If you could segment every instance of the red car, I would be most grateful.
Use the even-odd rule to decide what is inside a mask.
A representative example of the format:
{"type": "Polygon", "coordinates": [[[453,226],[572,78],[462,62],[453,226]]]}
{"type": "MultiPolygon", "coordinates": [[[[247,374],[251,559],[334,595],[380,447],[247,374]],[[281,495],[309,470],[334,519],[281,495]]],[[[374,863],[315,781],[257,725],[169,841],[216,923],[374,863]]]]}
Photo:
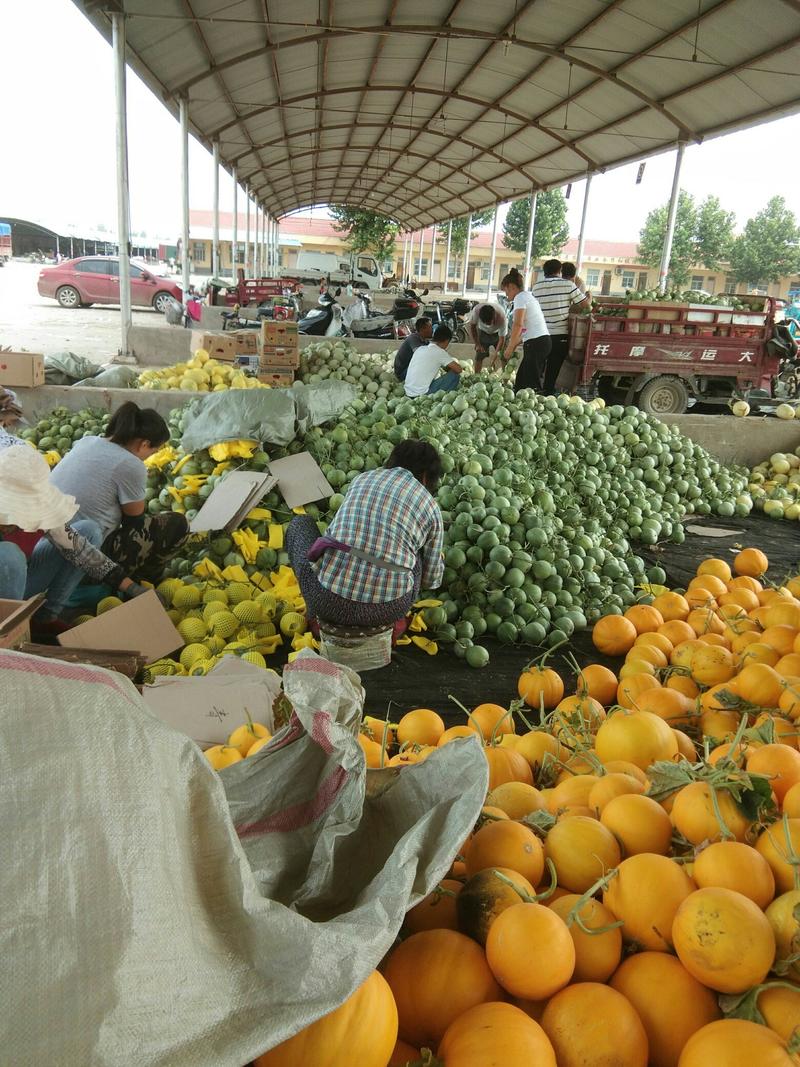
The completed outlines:
{"type": "MultiPolygon", "coordinates": [[[[64,308],[88,307],[93,304],[120,305],[118,257],[93,256],[66,260],[54,266],[45,268],[40,271],[38,282],[38,291],[41,296],[53,298],[64,308]]],[[[182,301],[182,288],[169,279],[156,276],[148,270],[132,263],[130,267],[131,281],[131,301],[134,306],[152,307],[163,314],[173,300],[182,301]]]]}

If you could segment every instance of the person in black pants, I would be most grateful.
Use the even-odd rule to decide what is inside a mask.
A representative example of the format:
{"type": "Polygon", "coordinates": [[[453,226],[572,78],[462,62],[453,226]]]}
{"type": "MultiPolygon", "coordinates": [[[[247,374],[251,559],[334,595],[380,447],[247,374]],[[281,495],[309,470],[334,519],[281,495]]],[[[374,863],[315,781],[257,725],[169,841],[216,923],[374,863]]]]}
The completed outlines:
{"type": "Polygon", "coordinates": [[[551,339],[540,307],[534,296],[524,289],[524,281],[519,271],[513,268],[501,281],[501,287],[512,306],[512,321],[510,338],[505,347],[503,366],[522,339],[523,345],[523,355],[514,384],[515,393],[525,388],[530,388],[539,393],[546,391],[544,378],[551,349],[551,339]]]}
{"type": "Polygon", "coordinates": [[[539,302],[547,328],[552,340],[551,354],[547,362],[543,386],[546,395],[553,395],[555,391],[555,383],[562,366],[569,353],[569,312],[586,306],[590,300],[571,278],[562,276],[562,262],[552,258],[543,264],[543,277],[532,288],[532,295],[539,302]]]}

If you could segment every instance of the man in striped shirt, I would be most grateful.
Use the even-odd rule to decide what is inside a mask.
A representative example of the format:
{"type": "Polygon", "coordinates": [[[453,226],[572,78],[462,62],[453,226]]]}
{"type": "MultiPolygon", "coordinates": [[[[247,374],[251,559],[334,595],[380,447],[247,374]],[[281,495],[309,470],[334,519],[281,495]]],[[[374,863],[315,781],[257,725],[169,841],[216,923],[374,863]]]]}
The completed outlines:
{"type": "Polygon", "coordinates": [[[287,533],[287,550],[303,596],[309,617],[344,626],[391,626],[407,614],[422,589],[437,589],[443,577],[443,527],[441,513],[434,497],[443,470],[439,454],[430,443],[409,439],[396,445],[384,467],[357,475],[336,515],[323,538],[310,516],[296,516],[287,533]]]}
{"type": "Polygon", "coordinates": [[[555,390],[555,381],[569,350],[568,322],[570,310],[579,308],[588,303],[589,298],[572,280],[561,277],[562,263],[554,258],[543,263],[544,277],[533,285],[531,291],[539,303],[551,337],[551,351],[548,359],[544,378],[543,391],[545,395],[552,395],[555,390]]]}

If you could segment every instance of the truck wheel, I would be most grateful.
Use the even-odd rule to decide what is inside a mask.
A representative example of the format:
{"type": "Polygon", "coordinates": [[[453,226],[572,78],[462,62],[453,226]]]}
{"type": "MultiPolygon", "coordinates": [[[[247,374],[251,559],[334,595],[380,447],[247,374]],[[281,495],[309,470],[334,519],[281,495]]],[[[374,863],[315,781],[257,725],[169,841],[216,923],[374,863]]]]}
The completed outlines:
{"type": "Polygon", "coordinates": [[[688,407],[689,394],[685,385],[678,377],[661,376],[648,382],[641,391],[638,398],[638,406],[645,412],[656,416],[685,413],[688,407]]]}

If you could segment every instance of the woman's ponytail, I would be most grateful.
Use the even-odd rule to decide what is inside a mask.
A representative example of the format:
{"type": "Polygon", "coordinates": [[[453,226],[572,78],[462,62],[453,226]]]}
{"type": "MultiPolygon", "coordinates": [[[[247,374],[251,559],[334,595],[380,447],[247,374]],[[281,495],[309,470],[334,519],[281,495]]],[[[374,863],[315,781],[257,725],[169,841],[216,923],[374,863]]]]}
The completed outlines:
{"type": "Polygon", "coordinates": [[[110,420],[107,428],[106,437],[115,443],[124,447],[136,440],[148,441],[152,447],[159,447],[169,440],[170,432],[165,420],[153,409],[141,409],[130,400],[119,407],[110,420]]]}

